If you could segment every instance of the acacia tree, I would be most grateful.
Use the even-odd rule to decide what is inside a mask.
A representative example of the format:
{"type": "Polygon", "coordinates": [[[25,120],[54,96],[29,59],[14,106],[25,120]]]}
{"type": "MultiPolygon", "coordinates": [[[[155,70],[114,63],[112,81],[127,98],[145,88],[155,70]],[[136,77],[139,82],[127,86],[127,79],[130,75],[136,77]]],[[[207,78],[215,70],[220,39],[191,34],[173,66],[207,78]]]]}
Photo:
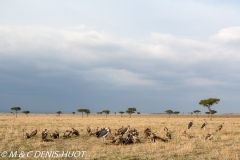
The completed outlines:
{"type": "Polygon", "coordinates": [[[61,113],[62,115],[62,112],[60,111],[55,112],[60,116],[61,113]]]}
{"type": "Polygon", "coordinates": [[[83,117],[83,113],[85,113],[86,109],[78,109],[77,111],[82,113],[82,119],[83,117]]]}
{"type": "Polygon", "coordinates": [[[140,115],[140,112],[137,112],[138,115],[140,115]]]}
{"type": "Polygon", "coordinates": [[[126,113],[122,111],[119,112],[121,115],[122,118],[122,114],[126,113]]]}
{"type": "Polygon", "coordinates": [[[107,118],[107,114],[111,113],[110,112],[109,110],[103,110],[102,112],[106,114],[106,118],[107,118]]]}
{"type": "Polygon", "coordinates": [[[195,113],[197,116],[198,119],[198,113],[202,112],[199,110],[194,110],[193,113],[195,113]]]}
{"type": "Polygon", "coordinates": [[[12,107],[11,110],[15,110],[16,112],[16,119],[17,117],[17,112],[22,109],[19,107],[12,107]]]}
{"type": "Polygon", "coordinates": [[[87,114],[87,118],[90,113],[90,110],[89,109],[85,109],[85,113],[87,114]]]}
{"type": "Polygon", "coordinates": [[[169,116],[170,119],[170,115],[174,113],[173,112],[172,110],[167,110],[165,111],[169,116]]]}
{"type": "Polygon", "coordinates": [[[72,112],[73,115],[75,115],[75,112],[72,112]]]}
{"type": "Polygon", "coordinates": [[[26,116],[31,112],[29,111],[23,111],[22,113],[26,114],[26,116]]]}
{"type": "Polygon", "coordinates": [[[175,111],[172,113],[177,115],[178,118],[178,114],[181,112],[177,111],[175,111]]]}
{"type": "Polygon", "coordinates": [[[130,117],[128,118],[131,118],[131,114],[135,113],[136,109],[137,108],[132,107],[134,108],[127,108],[129,109],[125,112],[128,113],[130,117]]]}
{"type": "Polygon", "coordinates": [[[204,107],[207,107],[210,113],[210,120],[212,120],[212,111],[214,110],[211,110],[211,106],[215,104],[218,104],[220,100],[221,99],[215,98],[211,98],[207,99],[200,100],[200,102],[198,103],[204,107]]]}

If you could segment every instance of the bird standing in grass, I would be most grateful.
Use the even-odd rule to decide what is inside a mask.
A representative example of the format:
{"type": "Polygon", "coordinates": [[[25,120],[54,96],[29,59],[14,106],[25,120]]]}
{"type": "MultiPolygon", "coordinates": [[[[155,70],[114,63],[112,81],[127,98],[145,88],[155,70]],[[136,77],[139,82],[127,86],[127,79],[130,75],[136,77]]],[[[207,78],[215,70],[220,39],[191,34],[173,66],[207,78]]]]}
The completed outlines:
{"type": "Polygon", "coordinates": [[[207,124],[208,124],[205,119],[203,120],[206,121],[202,124],[201,129],[204,129],[204,131],[207,124]]]}
{"type": "Polygon", "coordinates": [[[104,144],[105,142],[105,138],[108,134],[110,129],[108,128],[110,127],[105,127],[107,128],[104,128],[100,130],[98,136],[97,134],[97,138],[98,138],[102,137],[103,139],[104,144]]]}
{"type": "Polygon", "coordinates": [[[224,123],[221,123],[223,124],[219,125],[217,130],[215,131],[218,132],[222,129],[224,123]]]}
{"type": "Polygon", "coordinates": [[[188,125],[188,129],[190,129],[192,127],[193,123],[193,121],[191,120],[188,125]]]}

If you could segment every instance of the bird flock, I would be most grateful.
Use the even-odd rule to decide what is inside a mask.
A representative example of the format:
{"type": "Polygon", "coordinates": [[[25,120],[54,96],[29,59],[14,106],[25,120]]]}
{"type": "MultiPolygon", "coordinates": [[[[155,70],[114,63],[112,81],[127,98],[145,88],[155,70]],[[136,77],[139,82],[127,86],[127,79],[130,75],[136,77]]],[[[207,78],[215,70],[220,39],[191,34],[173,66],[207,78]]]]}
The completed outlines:
{"type": "MultiPolygon", "coordinates": [[[[94,136],[97,138],[102,138],[102,142],[106,144],[106,139],[112,141],[108,144],[117,144],[115,145],[122,144],[126,144],[124,145],[130,144],[141,143],[139,136],[139,132],[135,128],[131,128],[128,124],[126,127],[123,126],[118,129],[115,129],[115,133],[112,133],[112,131],[110,127],[106,127],[102,128],[97,127],[96,129],[92,129],[88,126],[86,130],[89,136],[94,136]]],[[[154,142],[157,140],[164,142],[168,142],[172,137],[171,133],[167,127],[163,129],[166,134],[164,135],[167,137],[161,137],[153,132],[148,128],[145,129],[143,133],[144,137],[144,139],[148,139],[152,142],[154,142]]],[[[54,142],[54,139],[59,139],[60,135],[58,131],[50,132],[46,129],[42,132],[41,138],[42,136],[42,142],[54,142]],[[48,135],[50,135],[49,139],[48,135]]],[[[79,131],[74,128],[71,129],[64,132],[63,133],[62,138],[66,139],[67,138],[80,136],[80,135],[79,131]]],[[[187,127],[187,129],[182,132],[182,136],[189,138],[190,139],[195,137],[191,135],[190,136],[192,125],[193,127],[193,121],[190,121],[187,127]]],[[[33,131],[29,134],[23,128],[23,135],[25,139],[29,139],[37,135],[38,132],[37,129],[33,131]]],[[[205,140],[212,140],[213,138],[213,133],[209,133],[205,136],[205,140]]],[[[205,130],[205,129],[208,123],[207,123],[205,119],[204,118],[204,122],[200,128],[205,130]]],[[[216,132],[220,132],[223,127],[223,123],[217,127],[216,132]]]]}

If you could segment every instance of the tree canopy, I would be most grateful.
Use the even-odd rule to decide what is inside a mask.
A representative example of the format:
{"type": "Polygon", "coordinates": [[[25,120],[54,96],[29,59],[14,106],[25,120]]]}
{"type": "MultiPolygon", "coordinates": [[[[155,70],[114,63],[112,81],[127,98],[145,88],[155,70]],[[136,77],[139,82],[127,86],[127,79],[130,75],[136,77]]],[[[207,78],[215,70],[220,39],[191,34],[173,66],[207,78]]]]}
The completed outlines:
{"type": "Polygon", "coordinates": [[[86,112],[87,109],[78,109],[77,111],[82,113],[82,119],[83,117],[83,113],[87,113],[86,112]]]}
{"type": "Polygon", "coordinates": [[[136,109],[137,108],[132,107],[134,108],[127,108],[129,109],[125,112],[129,114],[129,115],[131,119],[131,114],[135,113],[136,109]]]}
{"type": "Polygon", "coordinates": [[[218,112],[215,110],[211,110],[211,112],[204,112],[207,114],[214,114],[218,112]]]}
{"type": "Polygon", "coordinates": [[[178,114],[181,112],[177,111],[175,111],[172,113],[177,115],[178,118],[178,114]]]}
{"type": "Polygon", "coordinates": [[[90,113],[90,110],[89,109],[85,109],[85,113],[87,114],[87,118],[90,113]]]}
{"type": "Polygon", "coordinates": [[[23,111],[21,112],[27,115],[31,112],[29,111],[23,111]]]}
{"type": "Polygon", "coordinates": [[[108,110],[103,110],[102,112],[106,114],[106,118],[108,113],[109,115],[110,111],[108,110]]]}
{"type": "Polygon", "coordinates": [[[174,113],[173,112],[172,110],[166,110],[165,113],[169,114],[169,119],[170,117],[170,115],[174,113]]]}
{"type": "Polygon", "coordinates": [[[16,112],[16,118],[17,116],[17,112],[22,109],[19,107],[12,107],[11,110],[15,110],[16,112]]]}
{"type": "Polygon", "coordinates": [[[122,111],[119,111],[119,112],[121,115],[122,118],[122,114],[126,113],[122,111]]]}
{"type": "Polygon", "coordinates": [[[60,116],[61,113],[62,115],[62,112],[60,111],[55,112],[60,116]]]}
{"type": "Polygon", "coordinates": [[[194,110],[193,113],[195,113],[197,116],[198,118],[198,113],[202,112],[199,110],[194,110]]]}
{"type": "Polygon", "coordinates": [[[216,98],[210,98],[206,99],[200,100],[199,104],[203,106],[203,107],[207,107],[210,113],[210,117],[211,117],[210,119],[212,119],[212,112],[210,111],[212,111],[211,108],[212,105],[217,104],[220,102],[220,99],[216,98]]]}

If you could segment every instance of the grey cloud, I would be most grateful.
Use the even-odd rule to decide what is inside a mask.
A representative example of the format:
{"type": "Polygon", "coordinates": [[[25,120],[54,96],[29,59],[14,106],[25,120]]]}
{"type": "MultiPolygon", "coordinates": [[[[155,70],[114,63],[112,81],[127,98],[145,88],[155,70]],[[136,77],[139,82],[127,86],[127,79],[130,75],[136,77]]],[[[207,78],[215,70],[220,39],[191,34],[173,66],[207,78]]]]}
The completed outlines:
{"type": "MultiPolygon", "coordinates": [[[[228,99],[232,91],[238,93],[235,89],[239,88],[238,80],[239,78],[239,52],[238,48],[233,48],[228,45],[221,45],[217,35],[207,41],[198,41],[190,39],[184,39],[169,35],[154,33],[147,38],[143,39],[129,39],[109,34],[105,32],[82,30],[78,31],[69,29],[59,29],[43,27],[24,27],[0,26],[0,75],[3,94],[5,98],[3,102],[7,107],[21,102],[23,105],[30,106],[37,102],[39,106],[46,110],[52,107],[51,111],[58,107],[68,113],[68,110],[64,106],[70,105],[72,110],[77,107],[84,106],[88,107],[95,112],[101,109],[108,107],[114,110],[135,106],[139,108],[142,112],[162,112],[167,109],[171,108],[182,111],[192,110],[191,106],[199,107],[197,103],[199,99],[204,98],[221,95],[219,98],[228,99]],[[178,107],[185,104],[186,108],[178,107]],[[151,107],[148,109],[144,108],[147,106],[151,107]]],[[[235,107],[239,100],[234,98],[235,107]]],[[[224,112],[227,110],[222,107],[220,111],[224,112]]]]}

